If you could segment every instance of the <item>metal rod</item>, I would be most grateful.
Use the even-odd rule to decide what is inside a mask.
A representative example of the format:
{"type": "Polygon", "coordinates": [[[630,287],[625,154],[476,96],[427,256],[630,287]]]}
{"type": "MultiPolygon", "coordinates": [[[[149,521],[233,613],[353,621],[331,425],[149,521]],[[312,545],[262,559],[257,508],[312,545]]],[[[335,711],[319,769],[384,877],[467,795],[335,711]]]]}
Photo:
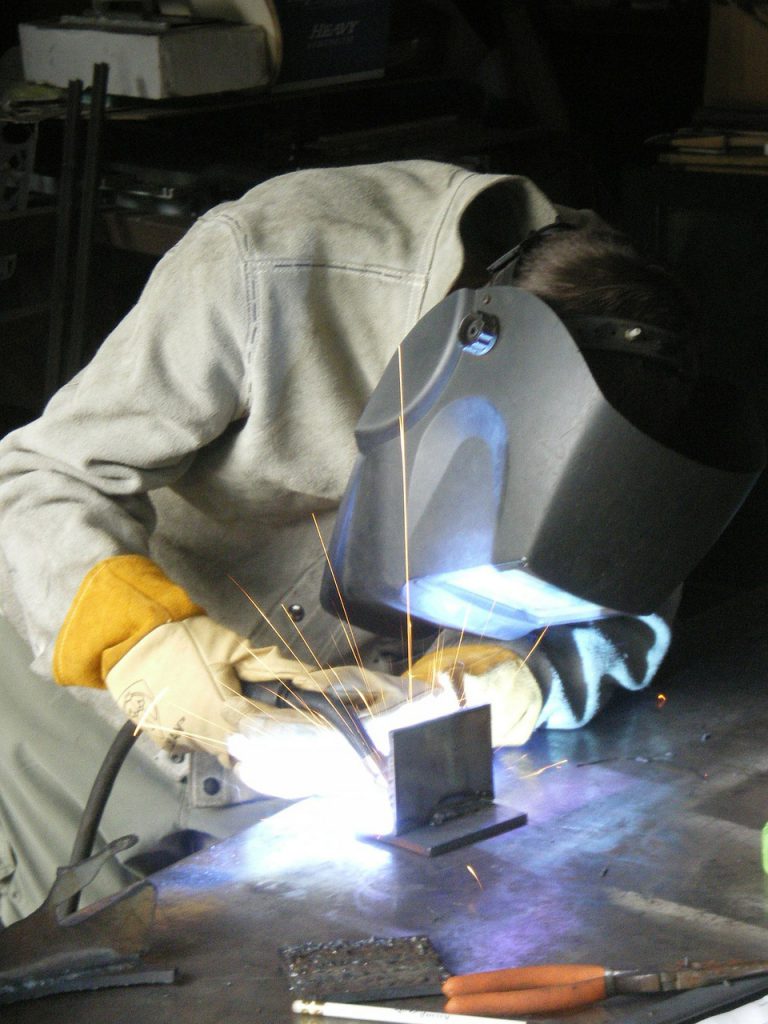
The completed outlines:
{"type": "Polygon", "coordinates": [[[98,180],[102,132],[107,95],[108,65],[104,63],[94,65],[91,92],[91,104],[85,152],[79,232],[75,267],[70,342],[67,363],[67,380],[76,374],[81,367],[85,352],[89,322],[88,308],[94,232],[98,201],[98,180]]]}

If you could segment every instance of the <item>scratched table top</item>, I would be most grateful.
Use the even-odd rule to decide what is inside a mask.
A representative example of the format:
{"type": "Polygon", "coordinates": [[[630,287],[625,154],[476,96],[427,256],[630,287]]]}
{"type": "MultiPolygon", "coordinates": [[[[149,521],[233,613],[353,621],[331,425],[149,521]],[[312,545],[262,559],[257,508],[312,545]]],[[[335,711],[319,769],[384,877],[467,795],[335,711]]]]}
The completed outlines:
{"type": "MultiPolygon", "coordinates": [[[[50,997],[2,1009],[1,1021],[35,1022],[60,1021],[222,1024],[296,1024],[278,949],[310,941],[355,940],[376,936],[429,935],[452,973],[539,962],[581,961],[621,968],[649,968],[688,957],[696,959],[768,957],[768,879],[761,866],[761,829],[768,819],[768,610],[759,602],[686,623],[654,688],[620,696],[592,725],[580,731],[539,733],[525,748],[496,752],[496,799],[528,813],[527,826],[432,859],[359,840],[346,802],[311,800],[294,804],[243,832],[154,876],[158,894],[157,918],[147,964],[178,968],[176,985],[107,990],[50,997]]],[[[616,998],[567,1018],[574,1024],[686,1020],[684,996],[616,998]]],[[[396,1004],[421,1009],[441,1009],[441,998],[427,997],[396,1004]]]]}

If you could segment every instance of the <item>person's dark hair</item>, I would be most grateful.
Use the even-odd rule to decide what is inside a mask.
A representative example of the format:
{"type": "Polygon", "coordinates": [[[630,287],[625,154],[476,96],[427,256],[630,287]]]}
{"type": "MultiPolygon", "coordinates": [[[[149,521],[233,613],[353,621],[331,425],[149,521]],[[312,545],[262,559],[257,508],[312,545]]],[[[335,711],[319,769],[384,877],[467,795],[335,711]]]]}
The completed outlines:
{"type": "Polygon", "coordinates": [[[639,321],[677,332],[690,332],[698,329],[694,304],[681,285],[668,270],[641,255],[625,235],[607,228],[574,228],[541,234],[524,248],[515,266],[513,283],[536,294],[553,307],[560,317],[572,314],[608,316],[639,321]]]}
{"type": "MultiPolygon", "coordinates": [[[[624,235],[608,227],[588,227],[544,232],[525,243],[514,265],[501,274],[505,282],[530,291],[547,303],[567,325],[569,317],[599,316],[630,320],[680,334],[686,345],[695,345],[700,335],[700,325],[694,304],[680,283],[666,269],[642,256],[624,235]]],[[[664,444],[687,453],[700,448],[700,418],[695,412],[692,398],[697,386],[693,377],[634,353],[586,349],[582,351],[593,375],[608,401],[637,427],[664,444]]]]}

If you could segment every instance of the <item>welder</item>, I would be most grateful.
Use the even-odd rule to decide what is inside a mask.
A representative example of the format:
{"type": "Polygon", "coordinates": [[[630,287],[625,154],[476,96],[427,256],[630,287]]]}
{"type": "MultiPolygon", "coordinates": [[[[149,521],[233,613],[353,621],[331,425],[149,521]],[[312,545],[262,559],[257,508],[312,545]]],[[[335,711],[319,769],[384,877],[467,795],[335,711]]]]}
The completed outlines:
{"type": "MultiPolygon", "coordinates": [[[[7,436],[0,445],[0,577],[2,581],[2,737],[0,741],[0,916],[6,924],[39,905],[59,864],[66,863],[76,822],[96,770],[117,726],[131,718],[143,734],[118,779],[102,825],[108,838],[136,830],[149,851],[171,835],[204,837],[228,835],[256,819],[263,796],[293,797],[333,788],[347,747],[338,733],[309,725],[298,704],[244,701],[240,680],[318,690],[340,684],[327,665],[342,665],[345,692],[357,691],[363,713],[397,721],[398,711],[444,663],[459,632],[435,644],[437,629],[419,631],[409,653],[399,637],[356,629],[353,653],[348,627],[319,603],[326,545],[356,457],[355,425],[400,342],[425,314],[457,289],[483,287],[496,272],[542,299],[556,314],[609,315],[663,329],[685,340],[671,365],[635,352],[599,350],[589,362],[606,394],[638,429],[672,446],[693,415],[695,320],[686,297],[665,271],[641,258],[626,239],[591,215],[557,207],[524,177],[480,174],[436,162],[411,161],[346,168],[305,170],[263,182],[240,199],[209,211],[158,264],[138,302],[83,370],[54,397],[40,418],[7,436]],[[245,788],[232,770],[231,736],[240,732],[264,753],[262,770],[245,788]],[[503,267],[498,258],[523,242],[503,267]]],[[[461,657],[469,702],[491,703],[496,743],[523,743],[537,726],[574,728],[590,720],[615,687],[646,687],[665,654],[676,595],[645,614],[563,624],[506,642],[465,634],[461,657]]],[[[130,868],[115,864],[108,887],[132,877],[130,868]]]]}

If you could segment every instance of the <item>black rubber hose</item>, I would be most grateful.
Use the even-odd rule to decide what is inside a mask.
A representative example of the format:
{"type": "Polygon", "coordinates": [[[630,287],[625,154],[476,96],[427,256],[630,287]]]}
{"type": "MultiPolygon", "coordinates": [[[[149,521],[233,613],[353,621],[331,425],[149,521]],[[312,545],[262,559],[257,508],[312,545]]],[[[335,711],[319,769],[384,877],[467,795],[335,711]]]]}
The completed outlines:
{"type": "MultiPolygon", "coordinates": [[[[128,754],[136,741],[138,734],[133,721],[127,721],[119,730],[104,759],[92,787],[79,824],[70,859],[70,865],[80,863],[91,855],[104,810],[118,773],[128,754]]],[[[290,704],[290,697],[296,698],[297,694],[303,704],[338,728],[361,757],[372,759],[380,772],[384,770],[385,760],[370,739],[355,712],[336,695],[311,692],[285,690],[286,703],[290,704]]],[[[72,915],[78,908],[80,893],[75,893],[66,905],[66,912],[72,915]]],[[[243,684],[243,693],[254,695],[259,689],[243,684]]],[[[275,704],[280,704],[285,697],[280,691],[276,696],[275,704]]]]}
{"type": "MultiPolygon", "coordinates": [[[[96,837],[106,804],[111,792],[117,775],[129,752],[135,743],[138,736],[135,724],[128,720],[120,729],[114,739],[102,763],[93,784],[79,824],[70,859],[70,864],[74,865],[88,858],[92,853],[96,837]]],[[[80,893],[76,893],[70,899],[66,908],[68,914],[74,913],[78,908],[80,893]]]]}

